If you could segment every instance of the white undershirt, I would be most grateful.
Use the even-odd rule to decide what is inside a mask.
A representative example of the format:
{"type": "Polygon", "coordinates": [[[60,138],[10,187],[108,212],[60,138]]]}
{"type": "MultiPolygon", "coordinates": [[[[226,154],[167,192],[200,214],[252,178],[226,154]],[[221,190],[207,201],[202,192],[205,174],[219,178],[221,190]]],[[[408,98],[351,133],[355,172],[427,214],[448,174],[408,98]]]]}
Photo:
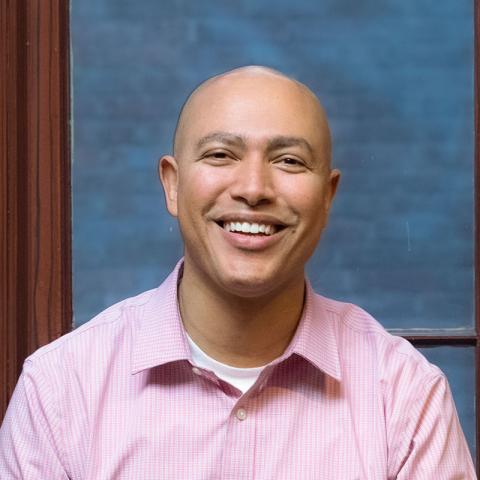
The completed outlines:
{"type": "Polygon", "coordinates": [[[238,368],[217,361],[206,354],[191,338],[188,334],[186,334],[191,350],[193,363],[200,368],[202,368],[213,371],[218,377],[234,386],[244,393],[254,384],[261,372],[265,366],[250,368],[238,368]]]}

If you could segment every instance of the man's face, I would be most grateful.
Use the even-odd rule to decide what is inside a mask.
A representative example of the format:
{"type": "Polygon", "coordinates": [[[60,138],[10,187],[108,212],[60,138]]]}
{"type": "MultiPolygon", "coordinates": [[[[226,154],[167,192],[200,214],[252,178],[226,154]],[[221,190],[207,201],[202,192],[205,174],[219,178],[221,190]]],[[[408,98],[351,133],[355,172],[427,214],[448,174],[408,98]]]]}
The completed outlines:
{"type": "Polygon", "coordinates": [[[263,296],[303,281],[305,263],[314,251],[324,227],[339,175],[338,171],[331,171],[328,164],[328,132],[322,111],[311,95],[287,79],[268,75],[234,75],[216,81],[205,87],[192,99],[186,113],[176,157],[162,157],[161,176],[164,184],[169,212],[178,217],[185,246],[185,263],[204,282],[231,294],[248,297],[263,296]]]}

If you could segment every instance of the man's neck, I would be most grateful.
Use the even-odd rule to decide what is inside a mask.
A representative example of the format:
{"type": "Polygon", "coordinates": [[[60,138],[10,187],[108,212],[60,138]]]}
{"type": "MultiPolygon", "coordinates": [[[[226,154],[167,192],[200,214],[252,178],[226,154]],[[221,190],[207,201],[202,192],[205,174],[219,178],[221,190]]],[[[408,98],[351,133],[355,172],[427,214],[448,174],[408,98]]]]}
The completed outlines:
{"type": "Polygon", "coordinates": [[[202,281],[197,281],[187,268],[179,286],[179,301],[181,316],[185,329],[196,344],[208,355],[220,362],[237,367],[244,368],[265,365],[281,355],[289,344],[294,334],[301,316],[303,307],[305,287],[303,279],[285,287],[280,291],[258,298],[248,298],[227,294],[209,286],[202,281]]]}

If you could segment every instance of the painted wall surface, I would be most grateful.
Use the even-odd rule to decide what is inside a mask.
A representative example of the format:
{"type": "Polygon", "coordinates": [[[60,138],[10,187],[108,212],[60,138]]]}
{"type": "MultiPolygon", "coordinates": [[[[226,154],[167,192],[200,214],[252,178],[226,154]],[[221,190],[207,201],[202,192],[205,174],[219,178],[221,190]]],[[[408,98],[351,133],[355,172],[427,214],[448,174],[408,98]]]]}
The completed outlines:
{"type": "MultiPolygon", "coordinates": [[[[156,175],[157,158],[171,151],[171,139],[178,110],[187,95],[203,78],[245,64],[263,64],[279,69],[309,85],[320,97],[330,117],[334,140],[334,164],[344,172],[328,230],[307,269],[314,287],[323,294],[362,305],[388,328],[467,328],[473,325],[473,8],[472,0],[363,0],[296,0],[243,0],[235,2],[171,0],[134,2],[123,0],[72,0],[74,123],[74,309],[77,326],[110,304],[159,284],[183,253],[176,221],[168,216],[156,175]]],[[[456,396],[473,405],[471,397],[451,380],[456,396]]],[[[464,424],[470,423],[472,414],[462,410],[464,424]]]]}

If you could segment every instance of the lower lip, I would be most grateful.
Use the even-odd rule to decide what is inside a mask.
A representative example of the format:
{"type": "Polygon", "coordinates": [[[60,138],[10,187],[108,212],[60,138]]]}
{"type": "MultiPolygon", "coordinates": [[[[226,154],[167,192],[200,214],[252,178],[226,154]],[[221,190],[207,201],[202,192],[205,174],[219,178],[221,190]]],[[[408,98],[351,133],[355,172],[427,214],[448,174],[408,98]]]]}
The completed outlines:
{"type": "Polygon", "coordinates": [[[245,234],[227,231],[221,226],[217,225],[219,229],[221,229],[223,236],[228,243],[234,247],[239,248],[244,250],[257,251],[263,250],[270,247],[278,242],[281,238],[285,228],[271,235],[259,235],[245,234]]]}

